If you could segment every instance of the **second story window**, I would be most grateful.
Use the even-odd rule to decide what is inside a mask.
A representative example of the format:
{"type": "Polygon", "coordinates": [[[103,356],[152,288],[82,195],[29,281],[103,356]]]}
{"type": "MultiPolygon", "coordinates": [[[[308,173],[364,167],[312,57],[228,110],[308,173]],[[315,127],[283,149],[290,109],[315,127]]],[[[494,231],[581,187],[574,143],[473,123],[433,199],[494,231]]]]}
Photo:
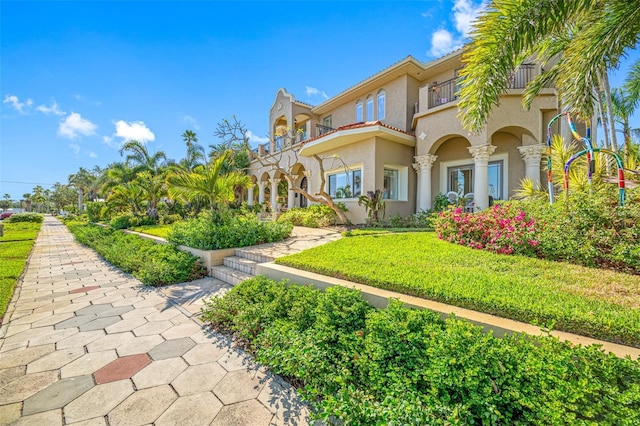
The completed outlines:
{"type": "Polygon", "coordinates": [[[362,101],[358,101],[356,104],[356,118],[355,122],[362,122],[363,120],[363,105],[362,101]]]}
{"type": "Polygon", "coordinates": [[[366,120],[369,121],[373,121],[374,114],[373,107],[374,103],[373,102],[373,96],[372,98],[371,96],[367,98],[366,103],[366,120]]]}
{"type": "Polygon", "coordinates": [[[378,110],[378,120],[382,120],[385,119],[386,113],[385,96],[386,98],[385,93],[384,91],[380,91],[377,96],[378,110]]]}

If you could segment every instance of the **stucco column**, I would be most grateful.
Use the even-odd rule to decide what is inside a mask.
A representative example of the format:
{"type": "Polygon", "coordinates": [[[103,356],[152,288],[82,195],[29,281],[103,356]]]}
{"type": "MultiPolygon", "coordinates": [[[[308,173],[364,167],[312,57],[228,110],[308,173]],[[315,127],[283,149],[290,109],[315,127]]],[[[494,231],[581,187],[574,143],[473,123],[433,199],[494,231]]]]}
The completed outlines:
{"type": "Polygon", "coordinates": [[[262,181],[258,183],[259,191],[259,204],[262,205],[265,201],[265,187],[267,186],[268,182],[269,181],[262,181]]]}
{"type": "Polygon", "coordinates": [[[254,188],[255,184],[252,183],[247,189],[247,205],[249,206],[253,206],[254,202],[254,188]]]}
{"type": "Polygon", "coordinates": [[[290,209],[294,207],[295,207],[295,197],[296,193],[292,190],[293,186],[294,186],[292,182],[296,181],[298,179],[298,175],[291,175],[291,180],[287,180],[288,186],[288,199],[287,208],[290,209]]]}
{"type": "Polygon", "coordinates": [[[278,178],[275,178],[271,179],[271,208],[274,213],[277,211],[278,185],[281,180],[278,178]]]}
{"type": "Polygon", "coordinates": [[[432,207],[431,179],[432,167],[438,156],[428,154],[414,157],[417,162],[412,164],[418,175],[417,185],[417,189],[416,212],[431,209],[432,207]]]}
{"type": "Polygon", "coordinates": [[[525,177],[531,179],[535,187],[539,186],[540,182],[540,166],[542,155],[546,147],[540,143],[535,145],[521,146],[517,148],[520,152],[525,163],[525,177]]]}
{"type": "Polygon", "coordinates": [[[487,208],[489,204],[488,185],[488,164],[491,154],[495,151],[496,147],[489,144],[486,145],[470,147],[468,149],[474,159],[475,170],[474,171],[474,201],[476,210],[481,210],[487,208]]]}

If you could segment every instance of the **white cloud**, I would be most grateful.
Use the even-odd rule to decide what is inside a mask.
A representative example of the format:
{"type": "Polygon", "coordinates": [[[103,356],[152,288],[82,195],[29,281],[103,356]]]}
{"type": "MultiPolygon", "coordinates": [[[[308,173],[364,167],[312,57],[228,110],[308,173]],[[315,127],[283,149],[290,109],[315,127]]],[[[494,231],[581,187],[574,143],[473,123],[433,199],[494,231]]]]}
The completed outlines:
{"type": "Polygon", "coordinates": [[[461,46],[460,41],[456,40],[451,32],[445,29],[440,29],[432,34],[431,43],[431,47],[430,54],[433,56],[441,56],[450,52],[456,49],[461,46]]]}
{"type": "Polygon", "coordinates": [[[185,123],[193,127],[194,129],[198,130],[202,127],[198,124],[198,121],[193,117],[187,114],[181,116],[181,120],[185,123]]]}
{"type": "Polygon", "coordinates": [[[37,110],[47,115],[51,114],[58,115],[65,115],[65,112],[59,109],[58,103],[54,100],[53,99],[51,106],[41,105],[35,108],[37,110]]]}
{"type": "Polygon", "coordinates": [[[69,144],[69,148],[70,148],[74,151],[74,155],[77,159],[78,158],[80,150],[80,146],[77,144],[69,144]]]}
{"type": "Polygon", "coordinates": [[[90,158],[96,158],[99,156],[92,151],[90,152],[88,153],[90,154],[88,154],[90,158]]]}
{"type": "Polygon", "coordinates": [[[141,121],[133,122],[125,122],[124,120],[120,120],[115,123],[116,133],[112,136],[122,138],[122,143],[131,140],[136,140],[143,143],[154,141],[155,137],[154,133],[141,121]]]}
{"type": "Polygon", "coordinates": [[[484,0],[477,4],[472,0],[455,0],[452,9],[452,22],[455,32],[450,31],[444,28],[440,28],[431,35],[431,48],[429,54],[433,56],[441,56],[446,54],[463,46],[471,31],[473,22],[477,19],[478,15],[486,8],[487,4],[484,0]]]}
{"type": "Polygon", "coordinates": [[[328,99],[329,97],[325,92],[313,87],[307,86],[305,86],[305,92],[308,97],[316,96],[320,96],[325,99],[328,99]]]}
{"type": "Polygon", "coordinates": [[[30,107],[34,104],[32,99],[28,99],[24,102],[20,102],[18,96],[6,94],[5,99],[4,98],[3,103],[9,103],[15,110],[21,114],[25,114],[24,109],[26,107],[30,107]]]}
{"type": "Polygon", "coordinates": [[[270,141],[268,140],[271,140],[267,137],[259,137],[249,130],[248,129],[245,135],[249,140],[249,142],[257,143],[258,144],[262,144],[270,141]]]}
{"type": "Polygon", "coordinates": [[[453,6],[454,21],[456,30],[465,38],[467,38],[472,28],[472,24],[476,19],[481,11],[482,11],[486,8],[486,4],[484,1],[479,4],[475,4],[469,0],[456,0],[453,6]]]}
{"type": "Polygon", "coordinates": [[[62,121],[60,123],[58,130],[58,134],[71,139],[75,139],[81,135],[88,136],[94,135],[97,125],[83,118],[77,113],[73,112],[62,121]]]}

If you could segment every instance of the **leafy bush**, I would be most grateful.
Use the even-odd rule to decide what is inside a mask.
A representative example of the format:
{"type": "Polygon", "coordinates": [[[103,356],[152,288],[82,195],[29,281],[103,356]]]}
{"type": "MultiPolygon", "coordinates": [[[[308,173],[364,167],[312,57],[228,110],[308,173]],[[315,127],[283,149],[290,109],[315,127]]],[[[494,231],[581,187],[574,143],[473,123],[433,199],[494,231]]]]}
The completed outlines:
{"type": "Polygon", "coordinates": [[[485,249],[496,253],[534,255],[537,247],[540,243],[536,235],[535,220],[527,217],[526,212],[511,204],[500,205],[496,203],[493,207],[474,214],[467,213],[460,207],[454,208],[441,212],[435,222],[438,238],[477,249],[485,249]]]}
{"type": "Polygon", "coordinates": [[[283,223],[288,222],[296,226],[302,226],[314,228],[324,227],[328,226],[335,225],[337,217],[336,213],[330,207],[320,204],[317,204],[302,208],[297,207],[290,209],[283,213],[278,219],[278,223],[283,223]]]}
{"type": "Polygon", "coordinates": [[[198,258],[188,253],[181,252],[171,245],[157,244],[149,240],[133,235],[123,233],[119,231],[99,226],[75,222],[67,222],[67,226],[73,234],[77,241],[95,250],[106,260],[127,273],[131,273],[145,284],[156,286],[190,281],[205,276],[205,271],[198,258]]]}
{"type": "Polygon", "coordinates": [[[99,222],[102,218],[102,212],[107,203],[104,202],[86,202],[86,211],[90,222],[99,222]]]}
{"type": "Polygon", "coordinates": [[[120,214],[111,219],[110,224],[111,228],[118,230],[123,229],[127,229],[136,224],[135,217],[131,214],[120,214]]]}
{"type": "Polygon", "coordinates": [[[388,225],[392,228],[418,228],[433,229],[433,222],[436,216],[435,214],[428,211],[421,211],[421,212],[410,215],[404,218],[399,214],[392,216],[389,220],[388,225]]]}
{"type": "Polygon", "coordinates": [[[10,223],[27,222],[42,223],[45,217],[41,214],[35,213],[18,213],[12,215],[5,220],[10,223]]]}
{"type": "Polygon", "coordinates": [[[168,225],[182,220],[182,217],[178,214],[168,214],[166,215],[162,215],[160,218],[160,223],[164,225],[168,225]]]}
{"type": "Polygon", "coordinates": [[[214,215],[209,212],[203,214],[198,218],[173,224],[167,236],[167,240],[175,244],[206,250],[214,250],[227,248],[242,247],[259,244],[278,241],[289,236],[293,227],[290,223],[264,222],[253,215],[235,215],[229,212],[219,212],[214,215]]]}
{"type": "Polygon", "coordinates": [[[257,360],[300,385],[299,392],[314,406],[313,415],[332,424],[432,424],[436,425],[465,424],[610,424],[631,425],[640,423],[640,362],[605,354],[596,346],[574,348],[550,336],[536,337],[518,334],[499,339],[472,324],[452,317],[443,322],[436,313],[405,308],[399,301],[392,300],[385,310],[375,310],[369,307],[355,290],[335,286],[322,293],[307,287],[274,282],[260,276],[239,284],[221,297],[215,297],[205,302],[203,318],[217,328],[232,331],[255,353],[257,360]]]}

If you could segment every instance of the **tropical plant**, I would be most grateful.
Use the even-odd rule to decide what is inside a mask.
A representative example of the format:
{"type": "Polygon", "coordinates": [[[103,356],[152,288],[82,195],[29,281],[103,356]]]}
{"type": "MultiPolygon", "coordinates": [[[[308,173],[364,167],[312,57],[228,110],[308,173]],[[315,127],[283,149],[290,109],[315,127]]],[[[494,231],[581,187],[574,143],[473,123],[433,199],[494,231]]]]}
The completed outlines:
{"type": "Polygon", "coordinates": [[[367,194],[361,195],[358,199],[358,205],[363,206],[367,213],[367,222],[371,225],[379,225],[384,218],[385,214],[385,209],[384,192],[378,189],[374,191],[367,191],[367,194]]]}
{"type": "Polygon", "coordinates": [[[165,180],[163,175],[153,175],[150,171],[146,170],[138,173],[132,184],[138,187],[143,197],[146,201],[146,216],[157,221],[158,217],[158,204],[161,198],[167,194],[167,191],[165,185],[165,180]]]}
{"type": "MultiPolygon", "coordinates": [[[[571,42],[562,49],[560,61],[553,66],[554,72],[544,79],[554,80],[562,104],[570,107],[584,118],[590,118],[593,114],[593,88],[599,86],[606,90],[606,71],[618,65],[619,58],[628,50],[636,46],[640,32],[640,2],[636,0],[575,0],[569,1],[547,0],[493,0],[479,17],[472,33],[473,39],[462,57],[466,66],[461,73],[463,80],[459,96],[460,117],[465,127],[476,132],[484,127],[491,109],[498,104],[499,97],[508,87],[511,73],[529,57],[537,57],[544,63],[552,59],[558,52],[551,49],[548,42],[554,38],[569,34],[574,27],[578,31],[570,34],[571,42]]],[[[539,78],[534,84],[541,85],[539,78]]]]}
{"type": "Polygon", "coordinates": [[[135,140],[130,140],[124,144],[120,150],[120,154],[123,155],[127,153],[126,159],[127,163],[133,164],[136,168],[136,171],[148,171],[152,174],[155,175],[159,174],[167,159],[166,154],[162,151],[158,151],[152,154],[150,154],[145,144],[135,140]]]}
{"type": "Polygon", "coordinates": [[[178,163],[180,167],[188,171],[193,171],[196,166],[204,164],[205,158],[204,148],[198,144],[198,139],[196,133],[190,130],[186,130],[181,136],[187,147],[186,157],[184,158],[178,163]]]}
{"type": "Polygon", "coordinates": [[[77,173],[69,175],[68,180],[69,184],[77,189],[78,193],[78,208],[79,212],[83,212],[83,202],[85,195],[89,201],[95,201],[97,194],[97,178],[101,171],[98,166],[91,171],[84,168],[80,167],[77,173]]]}
{"type": "Polygon", "coordinates": [[[168,192],[171,198],[181,198],[189,202],[201,199],[207,200],[212,211],[215,211],[221,205],[226,205],[235,199],[235,191],[236,187],[246,188],[250,183],[250,178],[246,175],[236,171],[225,173],[221,172],[230,153],[231,152],[227,151],[219,157],[203,166],[197,166],[191,173],[184,170],[178,170],[168,175],[166,180],[168,188],[168,192]]]}

